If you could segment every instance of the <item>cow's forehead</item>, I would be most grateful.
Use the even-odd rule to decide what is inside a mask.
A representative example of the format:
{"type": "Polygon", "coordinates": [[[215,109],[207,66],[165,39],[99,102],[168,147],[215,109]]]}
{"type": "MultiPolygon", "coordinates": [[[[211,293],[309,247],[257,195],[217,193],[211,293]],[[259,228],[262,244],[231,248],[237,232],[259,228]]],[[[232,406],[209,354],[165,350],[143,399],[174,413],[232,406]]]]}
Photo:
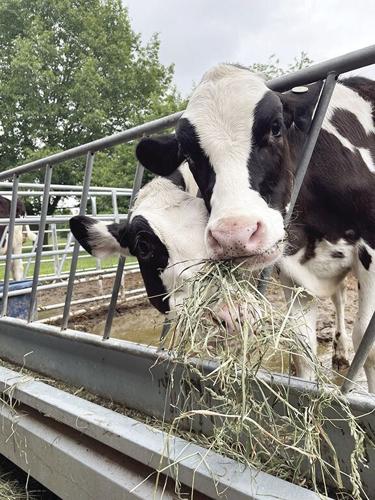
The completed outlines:
{"type": "Polygon", "coordinates": [[[228,160],[233,162],[245,164],[251,152],[251,138],[255,112],[258,104],[269,90],[261,77],[245,69],[230,65],[220,65],[207,72],[191,96],[186,110],[183,115],[191,124],[194,128],[202,148],[216,171],[222,163],[228,164],[228,160]]]}

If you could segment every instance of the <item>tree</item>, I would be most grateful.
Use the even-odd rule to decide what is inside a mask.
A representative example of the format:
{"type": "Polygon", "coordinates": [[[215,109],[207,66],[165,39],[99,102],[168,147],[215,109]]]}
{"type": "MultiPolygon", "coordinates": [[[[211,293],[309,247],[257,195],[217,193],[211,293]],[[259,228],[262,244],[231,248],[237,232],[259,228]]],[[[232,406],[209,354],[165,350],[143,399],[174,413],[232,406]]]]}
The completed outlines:
{"type": "MultiPolygon", "coordinates": [[[[163,66],[159,60],[159,41],[156,35],[146,44],[142,44],[140,36],[132,30],[127,10],[119,0],[2,0],[0,4],[0,170],[108,135],[181,108],[182,104],[173,84],[173,66],[163,66]]],[[[121,163],[129,181],[134,168],[132,146],[122,146],[122,160],[112,152],[100,154],[103,171],[120,185],[125,185],[118,175],[113,176],[111,165],[113,155],[121,163]]],[[[54,183],[76,184],[82,181],[82,162],[71,161],[55,168],[53,178],[54,183]]],[[[43,181],[42,173],[29,175],[28,179],[43,181]]],[[[95,174],[94,180],[102,185],[101,175],[95,174]]],[[[56,199],[51,204],[50,213],[57,203],[56,199]]]]}
{"type": "Polygon", "coordinates": [[[248,67],[250,70],[257,73],[261,73],[265,76],[267,80],[280,76],[284,74],[300,70],[301,69],[310,66],[313,62],[303,50],[298,56],[294,58],[293,62],[284,67],[280,65],[280,60],[273,53],[269,58],[267,63],[254,63],[248,67]]]}

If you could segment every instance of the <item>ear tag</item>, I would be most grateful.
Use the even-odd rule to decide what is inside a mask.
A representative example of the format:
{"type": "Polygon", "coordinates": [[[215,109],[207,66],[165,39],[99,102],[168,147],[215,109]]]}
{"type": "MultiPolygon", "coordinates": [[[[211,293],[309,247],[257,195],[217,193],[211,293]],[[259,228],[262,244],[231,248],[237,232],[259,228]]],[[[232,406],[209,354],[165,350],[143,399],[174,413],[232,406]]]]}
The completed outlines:
{"type": "Polygon", "coordinates": [[[291,89],[293,93],[295,93],[299,94],[308,92],[308,87],[304,86],[297,86],[291,89]]]}

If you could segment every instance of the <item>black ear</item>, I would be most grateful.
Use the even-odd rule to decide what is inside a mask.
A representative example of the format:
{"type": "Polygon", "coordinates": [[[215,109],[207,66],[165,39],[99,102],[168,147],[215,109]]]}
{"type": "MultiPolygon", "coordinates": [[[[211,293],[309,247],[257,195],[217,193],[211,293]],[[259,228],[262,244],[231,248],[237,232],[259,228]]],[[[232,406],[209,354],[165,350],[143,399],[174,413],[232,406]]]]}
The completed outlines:
{"type": "Polygon", "coordinates": [[[158,136],[147,138],[143,138],[136,147],[136,154],[137,158],[142,165],[153,173],[158,175],[165,176],[169,175],[176,170],[183,160],[175,134],[172,135],[158,136]]]}
{"type": "Polygon", "coordinates": [[[95,257],[102,258],[113,255],[128,254],[127,247],[126,229],[125,225],[116,223],[108,225],[101,221],[98,221],[90,217],[84,216],[76,216],[71,218],[69,222],[71,231],[75,238],[86,251],[95,257]]]}
{"type": "Polygon", "coordinates": [[[322,82],[318,82],[304,87],[296,87],[295,91],[292,90],[279,95],[283,105],[284,115],[284,122],[287,128],[289,128],[293,122],[298,129],[304,132],[308,131],[312,120],[312,116],[319,97],[322,85],[322,82]]]}

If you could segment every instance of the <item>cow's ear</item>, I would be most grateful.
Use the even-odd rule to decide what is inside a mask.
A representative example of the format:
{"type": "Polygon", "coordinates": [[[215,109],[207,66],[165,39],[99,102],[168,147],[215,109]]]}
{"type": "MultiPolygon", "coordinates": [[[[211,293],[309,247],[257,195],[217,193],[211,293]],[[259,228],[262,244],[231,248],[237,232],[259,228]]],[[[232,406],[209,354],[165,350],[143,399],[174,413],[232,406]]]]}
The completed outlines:
{"type": "Polygon", "coordinates": [[[287,128],[288,128],[294,123],[298,129],[304,132],[308,132],[312,119],[313,113],[321,91],[322,82],[318,82],[304,87],[297,87],[293,90],[280,94],[280,98],[283,104],[284,122],[287,128]]]}
{"type": "Polygon", "coordinates": [[[75,216],[69,220],[71,231],[75,238],[86,251],[97,258],[103,258],[119,254],[128,255],[126,232],[126,226],[123,224],[112,224],[108,225],[101,221],[98,221],[90,217],[84,216],[75,216]]]}
{"type": "Polygon", "coordinates": [[[140,163],[151,172],[158,175],[165,176],[169,175],[177,169],[183,160],[175,134],[172,135],[156,136],[148,138],[143,138],[138,144],[136,148],[136,156],[140,163]]]}

